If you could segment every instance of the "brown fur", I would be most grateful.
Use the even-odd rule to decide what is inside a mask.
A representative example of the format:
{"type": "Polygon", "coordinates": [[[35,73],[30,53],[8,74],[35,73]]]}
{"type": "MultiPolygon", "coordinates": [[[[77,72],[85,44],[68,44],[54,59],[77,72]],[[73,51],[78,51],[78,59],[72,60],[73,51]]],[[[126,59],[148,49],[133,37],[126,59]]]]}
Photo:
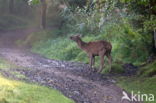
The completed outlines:
{"type": "Polygon", "coordinates": [[[101,72],[104,66],[104,56],[107,56],[109,61],[110,66],[112,61],[111,52],[112,47],[111,43],[108,42],[103,40],[96,41],[85,43],[87,42],[82,41],[80,36],[78,35],[74,36],[71,36],[70,39],[76,42],[81,49],[85,51],[88,55],[90,59],[90,64],[91,68],[93,64],[94,66],[95,61],[95,56],[100,56],[100,68],[98,72],[101,72]]]}

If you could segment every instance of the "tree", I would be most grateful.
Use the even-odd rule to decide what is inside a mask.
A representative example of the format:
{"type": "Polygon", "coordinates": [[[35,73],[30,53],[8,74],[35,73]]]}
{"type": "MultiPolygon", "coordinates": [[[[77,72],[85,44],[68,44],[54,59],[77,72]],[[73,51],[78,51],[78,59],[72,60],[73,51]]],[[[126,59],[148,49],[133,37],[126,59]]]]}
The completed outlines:
{"type": "Polygon", "coordinates": [[[11,13],[11,15],[14,11],[14,0],[9,0],[9,13],[11,13]]]}
{"type": "Polygon", "coordinates": [[[28,1],[29,5],[32,4],[36,4],[41,3],[41,26],[44,30],[46,27],[46,20],[47,8],[47,4],[46,0],[30,0],[28,1]]]}
{"type": "Polygon", "coordinates": [[[46,27],[46,19],[47,5],[46,0],[40,0],[42,7],[41,20],[41,24],[43,29],[47,28],[46,27]]]}

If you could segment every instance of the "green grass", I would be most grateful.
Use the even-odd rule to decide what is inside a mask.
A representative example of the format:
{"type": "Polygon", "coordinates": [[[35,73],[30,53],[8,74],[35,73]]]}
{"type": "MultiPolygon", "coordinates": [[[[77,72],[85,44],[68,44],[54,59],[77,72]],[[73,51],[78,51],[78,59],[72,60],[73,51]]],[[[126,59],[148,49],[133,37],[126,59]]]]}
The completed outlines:
{"type": "Polygon", "coordinates": [[[0,103],[74,103],[73,101],[64,96],[59,92],[53,89],[49,89],[49,88],[32,84],[29,84],[12,80],[9,80],[1,76],[0,77],[0,103]]]}
{"type": "MultiPolygon", "coordinates": [[[[56,90],[52,89],[46,87],[33,84],[29,84],[24,82],[14,81],[16,80],[11,80],[7,79],[0,75],[0,103],[74,103],[74,101],[70,99],[69,99],[62,94],[56,90]]],[[[0,69],[4,70],[8,70],[12,69],[17,66],[12,64],[11,63],[3,58],[0,58],[0,69]]],[[[26,77],[18,72],[10,71],[11,74],[14,75],[19,78],[24,78],[26,77]]]]}
{"type": "Polygon", "coordinates": [[[154,75],[156,75],[156,61],[153,62],[145,66],[139,70],[138,75],[144,77],[150,77],[154,75]]]}
{"type": "MultiPolygon", "coordinates": [[[[132,77],[117,77],[118,85],[123,88],[129,92],[133,91],[132,90],[137,93],[139,91],[144,94],[146,93],[147,94],[154,94],[155,97],[156,95],[156,75],[155,71],[156,65],[156,61],[153,61],[155,62],[149,64],[144,67],[140,68],[137,75],[132,77]]],[[[147,103],[156,103],[156,99],[154,102],[144,102],[147,103]]]]}
{"type": "MultiPolygon", "coordinates": [[[[118,85],[123,88],[130,93],[132,91],[134,91],[136,93],[140,91],[142,94],[154,94],[152,95],[156,96],[156,87],[155,89],[156,85],[156,76],[152,77],[148,78],[150,77],[118,77],[118,85]]],[[[156,103],[156,98],[154,102],[147,102],[147,101],[143,103],[156,103]]]]}

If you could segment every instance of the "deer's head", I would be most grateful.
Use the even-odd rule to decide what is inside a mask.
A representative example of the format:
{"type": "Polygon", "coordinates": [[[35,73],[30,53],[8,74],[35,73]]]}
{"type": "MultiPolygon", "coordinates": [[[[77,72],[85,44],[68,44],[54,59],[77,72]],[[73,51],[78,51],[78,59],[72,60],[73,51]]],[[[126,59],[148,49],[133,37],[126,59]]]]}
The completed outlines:
{"type": "Polygon", "coordinates": [[[81,40],[81,35],[73,35],[75,36],[70,36],[70,39],[76,42],[79,42],[77,41],[81,40]]]}

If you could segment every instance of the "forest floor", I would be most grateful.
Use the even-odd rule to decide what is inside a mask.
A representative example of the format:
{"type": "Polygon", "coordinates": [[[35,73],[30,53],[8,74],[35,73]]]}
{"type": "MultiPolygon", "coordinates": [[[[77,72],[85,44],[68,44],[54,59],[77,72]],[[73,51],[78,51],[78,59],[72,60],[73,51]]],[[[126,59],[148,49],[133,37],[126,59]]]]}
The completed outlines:
{"type": "Polygon", "coordinates": [[[25,81],[31,83],[36,83],[56,89],[61,92],[66,96],[72,99],[77,103],[133,103],[135,102],[125,101],[127,100],[121,101],[123,94],[122,95],[123,90],[115,84],[115,80],[112,79],[111,76],[107,75],[102,75],[95,72],[91,70],[87,64],[72,62],[60,61],[56,60],[48,59],[37,54],[32,53],[29,49],[19,48],[15,45],[15,42],[20,39],[23,39],[26,35],[31,33],[32,32],[36,31],[37,30],[29,29],[25,29],[21,30],[16,30],[10,31],[0,32],[0,56],[5,59],[14,64],[18,66],[9,70],[0,70],[0,71],[5,77],[17,80],[20,80],[25,81]],[[27,78],[21,78],[17,76],[12,73],[13,71],[25,76],[27,78]]]}

